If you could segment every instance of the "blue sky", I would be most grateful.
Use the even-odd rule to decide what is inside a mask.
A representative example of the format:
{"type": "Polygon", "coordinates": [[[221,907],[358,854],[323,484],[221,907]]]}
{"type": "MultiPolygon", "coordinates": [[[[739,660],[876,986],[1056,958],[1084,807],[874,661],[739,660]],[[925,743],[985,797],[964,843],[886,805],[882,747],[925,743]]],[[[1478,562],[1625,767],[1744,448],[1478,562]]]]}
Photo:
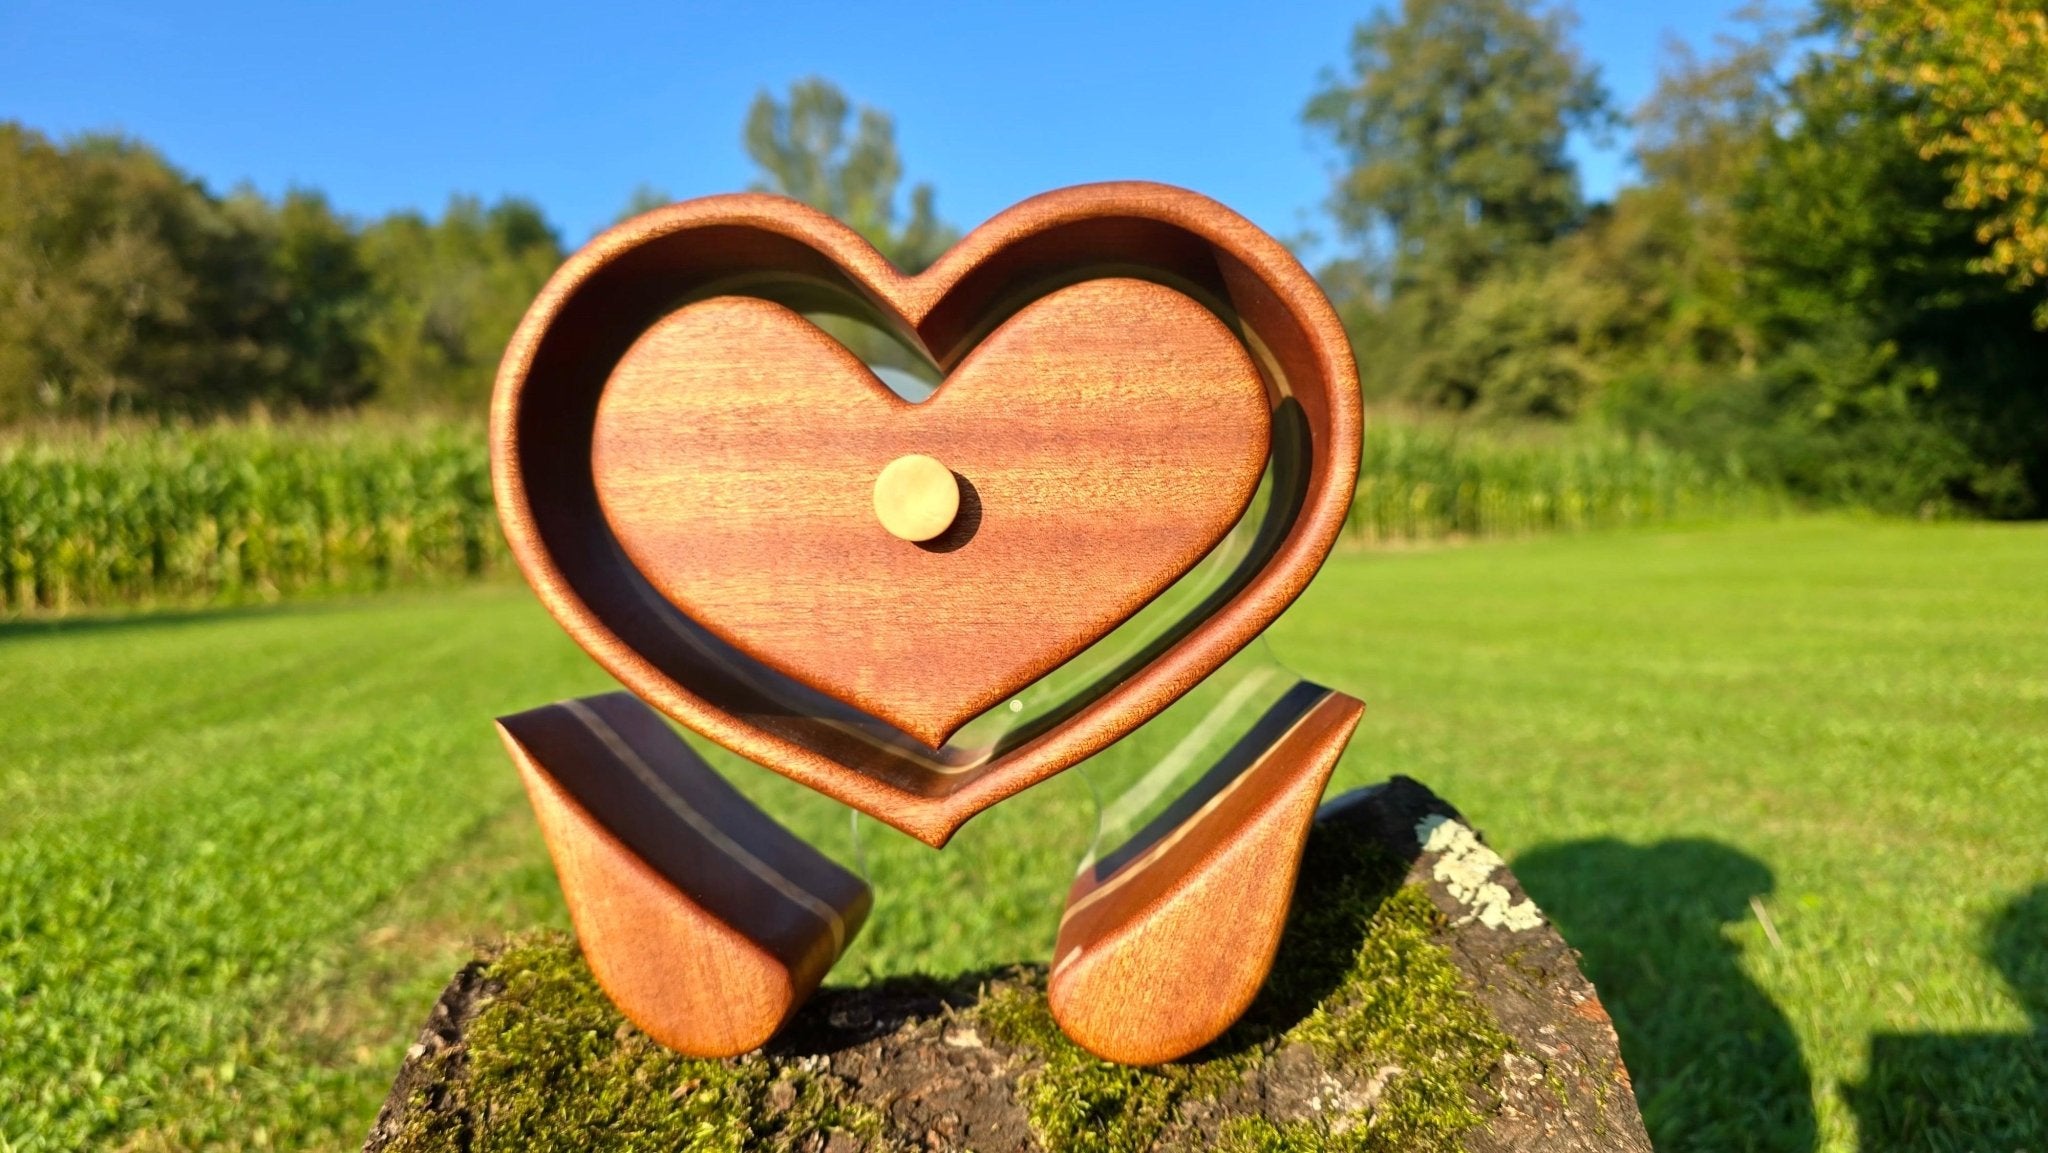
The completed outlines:
{"type": "MultiPolygon", "coordinates": [[[[464,6],[390,2],[157,4],[59,0],[5,0],[0,9],[0,115],[58,135],[119,129],[144,138],[219,189],[245,180],[272,194],[294,183],[321,188],[353,215],[410,207],[437,210],[451,192],[533,196],[574,245],[611,220],[643,182],[680,197],[743,188],[753,177],[738,140],[742,116],[757,91],[816,73],[895,116],[910,177],[936,183],[942,216],[968,227],[1024,196],[1069,183],[1114,178],[1162,179],[1208,193],[1283,236],[1314,227],[1333,159],[1297,120],[1321,70],[1343,63],[1350,31],[1372,3],[903,3],[761,4],[672,2],[624,6],[518,0],[464,6]]],[[[1667,34],[1704,46],[1728,25],[1734,2],[1675,3],[1581,0],[1578,43],[1625,108],[1648,94],[1667,34]]],[[[1605,196],[1625,177],[1619,143],[1576,145],[1590,193],[1605,196]]]]}

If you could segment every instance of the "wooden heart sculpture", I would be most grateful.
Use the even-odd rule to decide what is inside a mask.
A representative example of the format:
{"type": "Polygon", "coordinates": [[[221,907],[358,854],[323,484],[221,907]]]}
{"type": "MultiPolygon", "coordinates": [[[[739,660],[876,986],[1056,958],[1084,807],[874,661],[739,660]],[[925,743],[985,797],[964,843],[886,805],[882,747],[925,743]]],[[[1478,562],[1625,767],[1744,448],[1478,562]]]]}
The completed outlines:
{"type": "Polygon", "coordinates": [[[1264,384],[1235,336],[1196,302],[1160,284],[1110,278],[1068,286],[1030,304],[977,345],[926,403],[900,400],[840,344],[784,305],[742,296],[696,302],[666,317],[632,346],[609,380],[598,408],[592,456],[600,504],[628,557],[663,596],[718,637],[768,666],[882,719],[936,749],[966,720],[1004,701],[1116,626],[1200,559],[1243,514],[1267,462],[1269,419],[1264,384]],[[969,524],[934,548],[897,538],[879,525],[871,497],[879,472],[910,452],[939,460],[974,491],[969,524]]]}
{"type": "MultiPolygon", "coordinates": [[[[592,972],[628,1017],[664,1044],[698,1056],[730,1056],[759,1045],[787,1022],[857,934],[874,896],[864,882],[775,823],[711,770],[650,705],[739,753],[938,846],[978,811],[1087,757],[1164,709],[1262,631],[1301,591],[1331,548],[1348,510],[1359,447],[1359,402],[1349,346],[1316,285],[1279,244],[1209,200],[1157,184],[1070,188],[1020,205],[975,231],[925,273],[903,276],[844,225],[778,197],[714,197],[653,212],[609,231],[568,261],[535,302],[508,349],[492,411],[493,482],[511,549],[545,605],[630,690],[500,717],[499,731],[526,784],[592,972]],[[892,330],[945,378],[923,404],[903,401],[814,318],[826,313],[892,330]]],[[[1245,1010],[1272,964],[1312,812],[1363,707],[1344,695],[1304,683],[1288,690],[1192,789],[1076,882],[1062,926],[1048,1004],[1067,1033],[1102,1057],[1140,1063],[1175,1059],[1215,1039],[1245,1010]],[[1236,926],[1233,949],[1208,948],[1223,923],[1236,926]]]]}
{"type": "Polygon", "coordinates": [[[1338,536],[1351,496],[1361,429],[1355,370],[1343,332],[1315,283],[1281,245],[1206,197],[1154,184],[1110,184],[1063,190],[1021,204],[976,230],[923,274],[904,276],[847,227],[786,199],[757,195],[711,197],[639,216],[594,240],[552,278],[509,345],[492,408],[493,477],[511,550],[545,605],[585,648],[642,699],[739,753],[938,846],[978,811],[1087,757],[1156,714],[1259,634],[1305,586],[1338,536]],[[963,724],[1082,654],[1180,578],[1241,520],[1264,483],[1246,557],[1185,622],[1136,652],[1101,661],[1107,672],[1053,711],[978,746],[950,743],[963,724]],[[924,404],[902,402],[804,314],[856,314],[925,351],[947,380],[924,404]],[[931,540],[891,526],[877,495],[880,476],[905,457],[958,483],[931,540]]]}

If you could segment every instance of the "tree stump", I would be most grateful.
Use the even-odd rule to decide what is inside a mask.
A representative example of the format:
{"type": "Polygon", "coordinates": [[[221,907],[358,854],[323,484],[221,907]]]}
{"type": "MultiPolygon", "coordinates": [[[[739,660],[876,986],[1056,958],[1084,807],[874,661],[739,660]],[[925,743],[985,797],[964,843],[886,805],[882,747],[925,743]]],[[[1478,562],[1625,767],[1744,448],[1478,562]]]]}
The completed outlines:
{"type": "Polygon", "coordinates": [[[762,1149],[844,1153],[854,1150],[1423,1150],[1649,1150],[1610,1020],[1571,950],[1457,812],[1417,782],[1399,778],[1330,801],[1318,816],[1273,976],[1244,1020],[1211,1047],[1180,1063],[1142,1070],[1104,1063],[1065,1040],[1046,1009],[1043,966],[1019,966],[943,980],[915,978],[820,991],[785,1031],[762,1050],[726,1062],[685,1058],[659,1047],[623,1020],[596,989],[571,940],[555,934],[511,941],[465,967],[445,990],[404,1063],[364,1148],[371,1153],[418,1153],[425,1150],[762,1149]]]}

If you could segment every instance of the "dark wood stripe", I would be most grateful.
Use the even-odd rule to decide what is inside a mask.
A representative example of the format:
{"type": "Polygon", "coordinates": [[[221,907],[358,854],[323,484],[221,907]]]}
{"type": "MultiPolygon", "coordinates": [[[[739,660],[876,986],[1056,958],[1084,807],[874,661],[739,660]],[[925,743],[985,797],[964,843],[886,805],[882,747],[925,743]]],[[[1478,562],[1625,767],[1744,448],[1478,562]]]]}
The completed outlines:
{"type": "Polygon", "coordinates": [[[712,916],[792,962],[810,949],[822,928],[832,935],[835,951],[842,950],[854,927],[846,911],[869,900],[866,884],[778,824],[725,781],[649,707],[623,692],[533,710],[501,719],[500,725],[570,798],[623,845],[712,916]],[[677,801],[697,817],[677,811],[677,801]]]}

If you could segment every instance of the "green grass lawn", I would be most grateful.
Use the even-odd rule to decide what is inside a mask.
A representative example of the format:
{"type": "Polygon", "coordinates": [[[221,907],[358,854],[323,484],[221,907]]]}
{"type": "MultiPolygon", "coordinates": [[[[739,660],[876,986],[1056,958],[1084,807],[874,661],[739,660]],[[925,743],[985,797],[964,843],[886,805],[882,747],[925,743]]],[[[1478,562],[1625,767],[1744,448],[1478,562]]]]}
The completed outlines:
{"type": "MultiPolygon", "coordinates": [[[[2048,1147],[2048,529],[1792,520],[1754,527],[1578,537],[1338,557],[1272,637],[1281,659],[1372,704],[1335,787],[1406,773],[1431,784],[1484,828],[1586,958],[1613,1012],[1653,1134],[1665,1149],[2048,1147]]],[[[491,715],[609,685],[517,586],[290,607],[0,626],[0,1149],[354,1146],[436,990],[476,938],[565,919],[515,777],[488,727],[491,715]]],[[[868,823],[856,841],[879,890],[878,912],[838,978],[1046,956],[1066,883],[1095,819],[1086,782],[1070,773],[979,818],[941,855],[868,823]]],[[[753,768],[737,779],[796,828],[844,859],[857,851],[847,812],[753,768]]]]}

